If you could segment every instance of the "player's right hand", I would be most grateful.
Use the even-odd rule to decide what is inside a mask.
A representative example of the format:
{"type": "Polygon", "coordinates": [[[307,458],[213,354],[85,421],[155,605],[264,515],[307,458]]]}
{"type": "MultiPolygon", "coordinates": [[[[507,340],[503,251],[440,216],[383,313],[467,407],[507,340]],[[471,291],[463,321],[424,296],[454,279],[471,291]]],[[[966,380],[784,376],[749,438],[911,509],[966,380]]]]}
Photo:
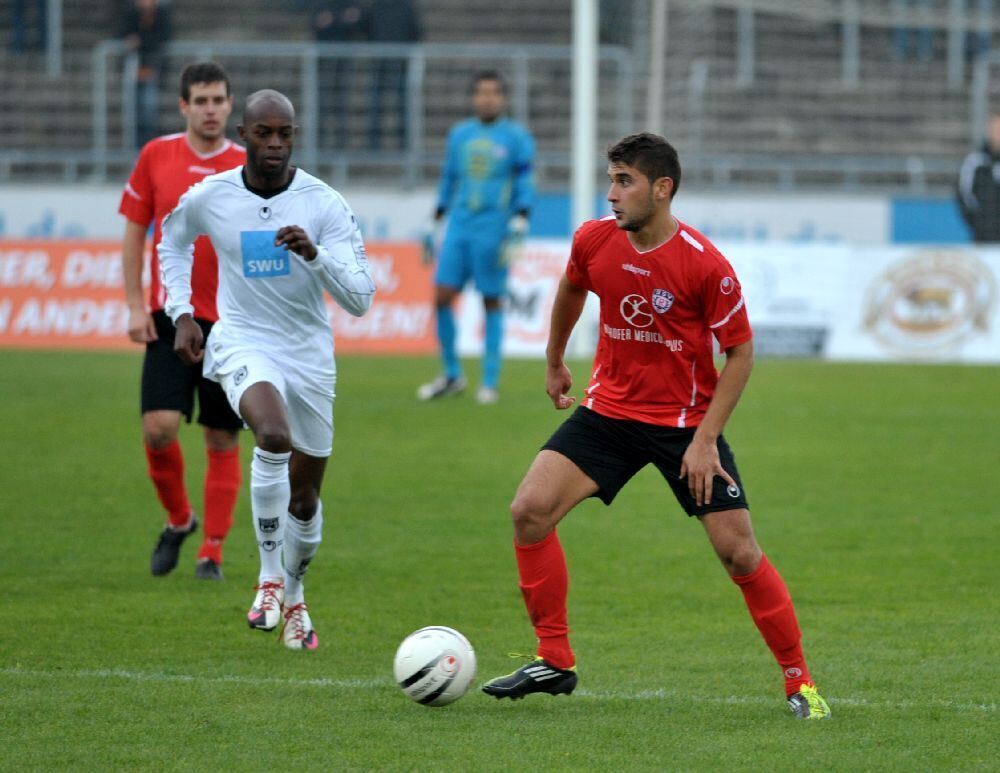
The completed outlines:
{"type": "Polygon", "coordinates": [[[566,410],[576,402],[576,397],[567,394],[572,386],[572,375],[564,363],[557,366],[548,366],[546,376],[546,390],[556,410],[566,410]]]}
{"type": "Polygon", "coordinates": [[[155,325],[151,315],[143,308],[137,307],[129,308],[128,327],[128,336],[133,342],[141,344],[147,343],[158,340],[158,336],[155,325]]]}
{"type": "Polygon", "coordinates": [[[188,365],[192,365],[202,361],[204,354],[204,336],[200,326],[194,321],[190,314],[184,314],[176,321],[176,329],[174,350],[183,362],[188,365]]]}

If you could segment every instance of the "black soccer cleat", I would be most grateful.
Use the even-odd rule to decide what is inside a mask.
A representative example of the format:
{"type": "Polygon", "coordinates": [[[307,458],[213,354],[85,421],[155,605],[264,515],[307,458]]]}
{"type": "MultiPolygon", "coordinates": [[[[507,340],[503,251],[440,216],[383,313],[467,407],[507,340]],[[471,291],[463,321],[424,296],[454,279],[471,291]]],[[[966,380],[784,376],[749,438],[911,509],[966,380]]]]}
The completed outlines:
{"type": "Polygon", "coordinates": [[[181,546],[186,538],[196,531],[198,524],[197,518],[192,514],[191,524],[189,528],[184,530],[178,530],[168,526],[161,533],[151,557],[151,571],[154,576],[162,576],[170,573],[177,565],[181,546]]]}
{"type": "Polygon", "coordinates": [[[204,580],[213,580],[220,581],[224,579],[223,573],[220,565],[210,558],[202,558],[197,561],[195,569],[196,578],[204,580]]]}
{"type": "Polygon", "coordinates": [[[482,685],[483,692],[498,699],[507,698],[514,700],[520,699],[531,693],[545,693],[553,695],[571,694],[575,688],[578,680],[575,668],[567,669],[560,669],[550,665],[543,659],[539,657],[509,675],[498,677],[482,685]]]}

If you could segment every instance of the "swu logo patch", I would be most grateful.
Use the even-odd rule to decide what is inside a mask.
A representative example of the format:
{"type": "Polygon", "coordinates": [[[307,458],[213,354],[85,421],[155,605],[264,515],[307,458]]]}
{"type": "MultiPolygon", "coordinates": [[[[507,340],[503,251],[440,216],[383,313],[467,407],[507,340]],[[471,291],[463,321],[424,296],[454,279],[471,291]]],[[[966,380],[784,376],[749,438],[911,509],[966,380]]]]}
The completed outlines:
{"type": "Polygon", "coordinates": [[[275,246],[274,242],[276,231],[241,231],[241,248],[243,264],[243,273],[246,278],[253,279],[288,275],[290,271],[290,257],[288,252],[282,247],[275,246]]]}

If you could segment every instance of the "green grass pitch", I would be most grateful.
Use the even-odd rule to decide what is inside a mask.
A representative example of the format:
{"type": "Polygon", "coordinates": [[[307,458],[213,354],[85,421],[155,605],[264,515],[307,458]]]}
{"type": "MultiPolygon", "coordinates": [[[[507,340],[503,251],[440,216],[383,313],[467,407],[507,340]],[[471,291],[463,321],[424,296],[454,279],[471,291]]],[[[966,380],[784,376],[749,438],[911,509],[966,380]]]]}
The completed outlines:
{"type": "MultiPolygon", "coordinates": [[[[796,723],[784,705],[779,672],[695,520],[686,519],[653,469],[639,475],[610,508],[586,502],[559,527],[571,569],[570,611],[582,682],[575,696],[499,703],[474,690],[453,706],[431,710],[408,701],[391,681],[392,655],[403,636],[429,623],[454,626],[469,636],[479,654],[479,682],[517,666],[505,653],[531,650],[533,641],[517,588],[507,509],[516,485],[538,447],[562,418],[543,395],[541,362],[508,362],[501,404],[479,408],[470,397],[418,405],[413,389],[436,371],[431,360],[345,357],[340,359],[335,450],[325,487],[326,539],[308,577],[307,594],[322,643],[318,653],[294,653],[244,624],[257,566],[246,490],[226,550],[225,583],[209,584],[193,579],[194,546],[190,542],[174,575],[152,579],[147,561],[161,522],[141,452],[137,407],[138,355],[0,351],[0,615],[0,769],[196,770],[337,769],[482,770],[622,769],[681,770],[994,770],[1000,754],[995,695],[1000,637],[998,608],[1000,372],[997,368],[897,366],[761,361],[727,432],[741,466],[761,543],[792,589],[812,670],[835,713],[832,723],[796,723]]],[[[199,504],[204,455],[196,429],[183,432],[192,498],[199,504]]],[[[581,385],[589,368],[580,362],[573,372],[581,385]]]]}

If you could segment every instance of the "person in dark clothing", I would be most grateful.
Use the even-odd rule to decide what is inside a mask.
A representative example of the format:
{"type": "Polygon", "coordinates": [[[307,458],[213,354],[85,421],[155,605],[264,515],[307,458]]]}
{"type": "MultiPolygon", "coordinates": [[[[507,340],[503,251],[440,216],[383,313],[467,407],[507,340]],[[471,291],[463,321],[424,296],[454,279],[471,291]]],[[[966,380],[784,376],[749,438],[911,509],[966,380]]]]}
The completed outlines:
{"type": "MultiPolygon", "coordinates": [[[[353,59],[346,58],[320,57],[318,66],[319,112],[326,120],[322,123],[334,126],[333,142],[340,150],[348,143],[347,132],[349,116],[351,85],[356,69],[353,59]]],[[[311,20],[311,29],[317,42],[363,42],[369,39],[369,15],[367,9],[360,0],[320,0],[314,5],[311,20]]]]}
{"type": "Polygon", "coordinates": [[[172,37],[172,24],[169,8],[157,0],[132,0],[124,11],[121,36],[128,50],[138,55],[137,91],[137,142],[141,146],[160,134],[159,127],[159,88],[165,47],[172,37]]]}
{"type": "MultiPolygon", "coordinates": [[[[369,146],[373,149],[380,149],[383,137],[383,104],[387,94],[393,94],[399,116],[393,127],[398,148],[404,150],[410,118],[407,108],[407,59],[382,58],[375,61],[369,118],[369,146]]],[[[382,43],[411,43],[419,41],[421,34],[417,12],[411,0],[374,0],[371,4],[370,41],[382,43]]]]}
{"type": "Polygon", "coordinates": [[[962,216],[969,227],[974,243],[1000,243],[1000,110],[994,110],[988,123],[986,140],[981,148],[968,154],[962,164],[959,174],[957,197],[962,216]]]}
{"type": "Polygon", "coordinates": [[[9,47],[12,52],[19,53],[31,50],[45,51],[47,47],[47,9],[48,3],[44,0],[13,0],[10,7],[11,35],[9,47]]]}

